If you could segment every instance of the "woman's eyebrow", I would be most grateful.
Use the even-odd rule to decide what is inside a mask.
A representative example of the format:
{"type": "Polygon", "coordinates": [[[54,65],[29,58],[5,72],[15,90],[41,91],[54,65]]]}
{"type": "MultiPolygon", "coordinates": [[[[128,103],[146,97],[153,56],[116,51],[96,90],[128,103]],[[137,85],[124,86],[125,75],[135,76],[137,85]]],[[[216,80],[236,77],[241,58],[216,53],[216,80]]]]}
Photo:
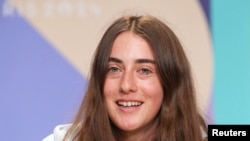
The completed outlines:
{"type": "Polygon", "coordinates": [[[150,59],[138,59],[137,58],[136,63],[150,63],[155,64],[155,61],[150,59]]]}
{"type": "MultiPolygon", "coordinates": [[[[155,64],[155,61],[150,59],[136,59],[136,61],[134,62],[139,63],[150,63],[155,64]]],[[[122,63],[122,60],[119,59],[114,57],[110,57],[108,61],[111,62],[122,63]]]]}
{"type": "Polygon", "coordinates": [[[122,63],[122,60],[119,59],[114,57],[109,57],[108,61],[111,62],[122,63]]]}

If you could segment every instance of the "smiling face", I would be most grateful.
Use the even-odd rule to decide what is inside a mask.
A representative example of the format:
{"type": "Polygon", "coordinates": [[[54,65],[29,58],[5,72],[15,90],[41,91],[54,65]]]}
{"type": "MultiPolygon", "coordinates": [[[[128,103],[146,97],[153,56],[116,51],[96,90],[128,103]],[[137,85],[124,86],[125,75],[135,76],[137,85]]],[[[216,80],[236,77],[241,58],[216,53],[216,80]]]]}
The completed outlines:
{"type": "Polygon", "coordinates": [[[162,101],[163,97],[163,89],[160,82],[159,76],[156,69],[154,57],[149,45],[143,38],[131,32],[127,31],[128,32],[121,33],[116,39],[113,45],[110,57],[109,58],[108,68],[104,86],[104,101],[108,111],[109,116],[112,122],[121,130],[126,132],[133,131],[148,130],[152,124],[161,106],[162,101]]]}

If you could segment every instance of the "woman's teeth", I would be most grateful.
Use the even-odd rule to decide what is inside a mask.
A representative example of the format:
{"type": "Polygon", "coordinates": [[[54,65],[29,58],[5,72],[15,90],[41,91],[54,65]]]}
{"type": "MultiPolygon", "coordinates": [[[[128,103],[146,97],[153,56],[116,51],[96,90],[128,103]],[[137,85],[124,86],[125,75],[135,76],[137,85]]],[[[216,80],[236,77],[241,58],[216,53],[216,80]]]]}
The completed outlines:
{"type": "Polygon", "coordinates": [[[142,105],[142,102],[136,102],[132,101],[132,102],[118,101],[117,104],[120,106],[129,107],[133,107],[142,105]]]}

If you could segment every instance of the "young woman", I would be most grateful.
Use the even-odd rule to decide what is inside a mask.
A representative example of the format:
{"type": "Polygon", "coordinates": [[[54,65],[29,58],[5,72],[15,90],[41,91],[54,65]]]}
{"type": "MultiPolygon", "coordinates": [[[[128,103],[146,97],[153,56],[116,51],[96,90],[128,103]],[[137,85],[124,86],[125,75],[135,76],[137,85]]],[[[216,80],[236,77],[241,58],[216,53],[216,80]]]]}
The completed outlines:
{"type": "Polygon", "coordinates": [[[71,140],[76,141],[200,141],[206,138],[207,130],[206,124],[200,114],[196,104],[195,93],[192,79],[189,62],[177,37],[169,27],[157,18],[146,15],[144,16],[124,16],[118,19],[108,28],[97,47],[92,65],[88,88],[78,113],[73,123],[69,125],[64,125],[56,127],[54,133],[46,140],[58,141],[63,139],[65,141],[71,140]]]}

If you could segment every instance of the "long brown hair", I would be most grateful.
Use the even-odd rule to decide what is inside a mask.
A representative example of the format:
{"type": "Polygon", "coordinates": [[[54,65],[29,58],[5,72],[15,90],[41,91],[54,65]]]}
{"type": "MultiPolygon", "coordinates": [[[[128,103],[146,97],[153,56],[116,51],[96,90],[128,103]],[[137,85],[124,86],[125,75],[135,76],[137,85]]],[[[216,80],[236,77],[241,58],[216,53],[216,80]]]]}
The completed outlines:
{"type": "Polygon", "coordinates": [[[77,115],[71,127],[66,134],[65,139],[72,138],[72,140],[81,141],[118,141],[118,140],[114,125],[110,121],[108,114],[103,101],[103,90],[107,69],[108,59],[110,55],[113,44],[117,36],[121,33],[126,31],[130,31],[144,38],[149,44],[153,52],[159,77],[164,91],[164,96],[159,115],[159,126],[155,134],[155,140],[160,141],[202,141],[202,131],[206,132],[206,126],[204,121],[197,108],[194,87],[189,63],[181,44],[172,30],[163,22],[152,16],[146,15],[144,16],[124,16],[114,21],[104,34],[95,52],[90,73],[90,76],[87,90],[77,115]]]}

